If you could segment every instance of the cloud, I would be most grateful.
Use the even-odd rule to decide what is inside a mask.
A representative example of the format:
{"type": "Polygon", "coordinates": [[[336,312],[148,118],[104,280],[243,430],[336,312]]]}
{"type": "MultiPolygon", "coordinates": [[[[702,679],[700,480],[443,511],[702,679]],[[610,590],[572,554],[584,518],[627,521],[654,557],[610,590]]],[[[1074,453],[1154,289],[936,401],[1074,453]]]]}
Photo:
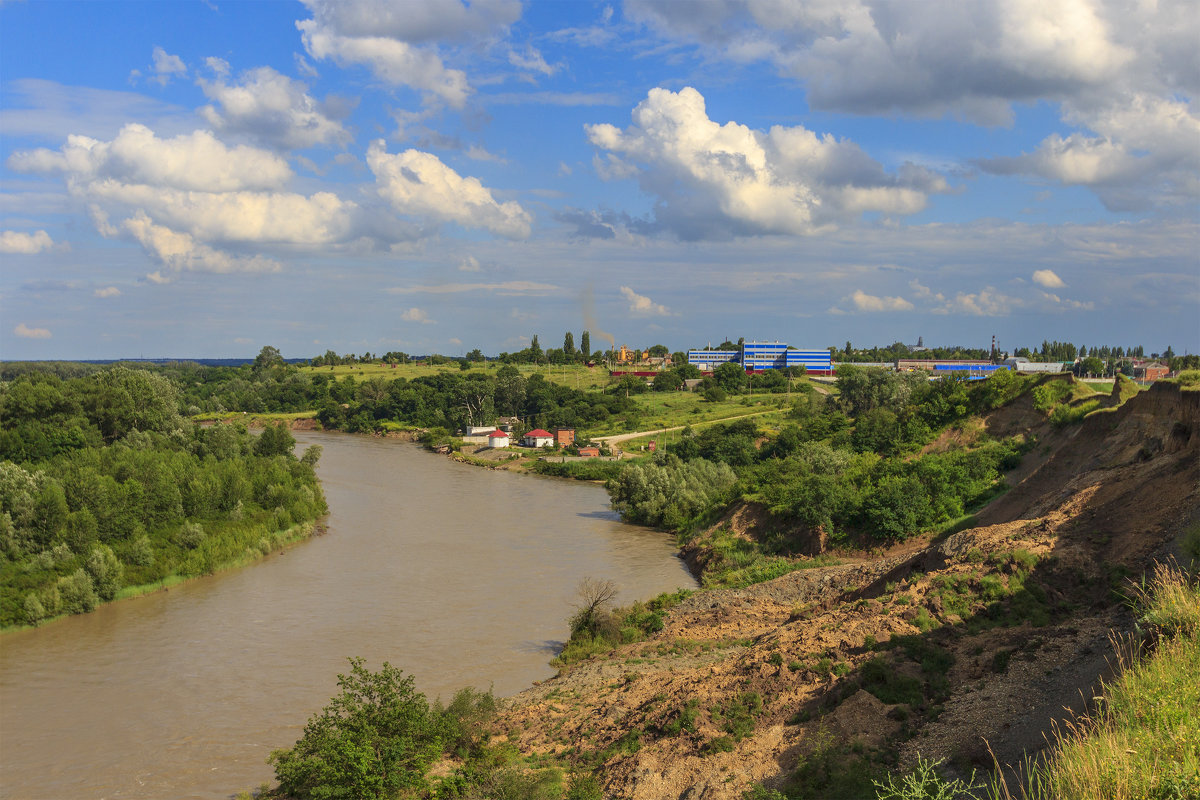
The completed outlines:
{"type": "Polygon", "coordinates": [[[1066,284],[1056,273],[1048,269],[1034,271],[1032,278],[1034,283],[1049,289],[1065,288],[1066,284]]]}
{"type": "Polygon", "coordinates": [[[621,295],[629,302],[629,311],[637,315],[648,316],[668,316],[672,314],[666,306],[653,302],[650,298],[636,293],[628,286],[620,286],[621,295]]]}
{"type": "Polygon", "coordinates": [[[867,312],[904,311],[910,311],[914,309],[914,305],[900,296],[888,297],[879,297],[866,294],[860,290],[856,290],[849,298],[857,310],[867,312]]]}
{"type": "Polygon", "coordinates": [[[98,298],[111,298],[120,296],[123,293],[116,287],[110,286],[103,288],[98,288],[94,290],[93,295],[98,298]]]}
{"type": "Polygon", "coordinates": [[[425,311],[416,307],[412,307],[402,312],[400,316],[402,320],[409,322],[428,324],[436,322],[430,319],[425,311]]]}
{"type": "Polygon", "coordinates": [[[218,130],[244,134],[282,149],[305,148],[320,144],[343,143],[349,140],[350,134],[337,120],[330,118],[317,101],[308,94],[308,88],[304,83],[290,79],[271,68],[264,66],[244,72],[238,83],[229,83],[222,71],[217,70],[217,79],[210,81],[201,79],[198,83],[207,97],[219,104],[220,109],[211,105],[200,108],[200,114],[218,130]]]}
{"type": "Polygon", "coordinates": [[[954,298],[935,310],[934,313],[953,314],[961,314],[975,316],[1004,316],[1026,305],[1024,301],[1019,298],[1009,296],[999,293],[992,287],[988,287],[978,293],[958,293],[954,298]]]}
{"type": "Polygon", "coordinates": [[[526,281],[510,281],[499,283],[479,283],[447,284],[409,287],[392,287],[385,291],[394,294],[414,294],[418,293],[441,294],[448,294],[481,291],[489,291],[504,295],[544,295],[556,292],[560,289],[556,285],[526,281]]]}
{"type": "Polygon", "coordinates": [[[732,122],[722,125],[708,118],[703,96],[690,86],[677,93],[655,88],[632,112],[633,125],[623,130],[607,123],[584,126],[591,144],[605,152],[607,176],[635,173],[643,190],[656,198],[655,221],[685,240],[766,234],[811,234],[869,211],[906,215],[923,210],[929,192],[947,191],[945,181],[934,172],[911,164],[892,176],[854,144],[799,127],[774,126],[765,132],[732,122]]]}
{"type": "Polygon", "coordinates": [[[476,0],[468,5],[458,0],[416,0],[399,4],[385,0],[304,0],[314,18],[296,22],[306,51],[314,58],[320,60],[330,59],[339,64],[363,64],[379,78],[392,84],[409,86],[454,108],[462,108],[472,90],[463,71],[446,67],[438,43],[445,40],[481,40],[505,30],[521,16],[520,0],[476,0]]]}
{"type": "Polygon", "coordinates": [[[14,153],[7,162],[12,169],[22,172],[64,172],[74,182],[111,180],[123,183],[151,184],[180,190],[217,192],[280,187],[292,176],[292,171],[283,158],[271,152],[243,145],[228,147],[210,132],[201,130],[167,139],[159,139],[152,130],[141,124],[131,123],[124,126],[112,141],[106,142],[79,135],[69,135],[66,144],[58,150],[39,149],[14,153]]]}
{"type": "Polygon", "coordinates": [[[551,76],[561,68],[560,64],[551,65],[547,63],[541,53],[531,45],[526,45],[522,50],[510,49],[508,56],[509,63],[521,70],[528,72],[536,72],[546,76],[551,76]]]}
{"type": "Polygon", "coordinates": [[[473,256],[468,255],[463,258],[459,264],[458,269],[459,271],[468,272],[481,272],[481,267],[480,262],[473,256]]]}
{"type": "MultiPolygon", "coordinates": [[[[160,262],[171,273],[194,271],[221,273],[246,272],[277,272],[281,268],[278,262],[261,256],[237,257],[200,243],[187,233],[181,233],[153,223],[145,213],[139,213],[122,223],[124,230],[128,232],[142,245],[146,252],[160,262]]],[[[148,276],[153,283],[168,283],[172,275],[155,272],[148,276]]]]}
{"type": "Polygon", "coordinates": [[[242,145],[230,148],[206,130],[164,139],[143,125],[129,124],[110,143],[74,134],[60,150],[41,149],[14,153],[7,162],[12,169],[27,172],[63,172],[71,193],[87,201],[99,232],[112,237],[117,226],[108,223],[109,214],[137,212],[176,231],[185,231],[200,240],[314,245],[344,240],[352,234],[357,205],[326,191],[307,196],[279,190],[293,175],[286,161],[274,152],[242,145]]]}
{"type": "Polygon", "coordinates": [[[51,331],[44,328],[30,328],[24,322],[16,324],[12,332],[17,336],[22,338],[41,339],[47,339],[52,337],[51,331]]]}
{"type": "Polygon", "coordinates": [[[1072,186],[1084,186],[1093,190],[1108,209],[1114,211],[1144,210],[1153,207],[1177,207],[1193,204],[1200,195],[1200,150],[1195,143],[1200,140],[1200,116],[1192,112],[1190,101],[1177,98],[1155,98],[1141,93],[1113,99],[1107,107],[1068,110],[1067,118],[1099,135],[1076,132],[1065,137],[1052,133],[1033,151],[1013,157],[978,159],[974,162],[984,171],[1002,175],[1028,175],[1072,186]]]}
{"type": "Polygon", "coordinates": [[[154,76],[150,80],[164,86],[174,78],[186,75],[187,69],[182,59],[178,56],[167,53],[162,47],[156,46],[153,50],[152,55],[154,76]]]}
{"type": "Polygon", "coordinates": [[[443,222],[455,222],[468,228],[480,228],[510,239],[524,239],[530,235],[532,218],[516,201],[498,202],[477,178],[461,176],[433,155],[413,149],[394,155],[387,153],[383,140],[375,140],[368,149],[367,162],[376,179],[378,193],[399,213],[423,217],[443,222]]]}
{"type": "Polygon", "coordinates": [[[1182,206],[1200,197],[1200,149],[1196,148],[1200,119],[1193,107],[1200,71],[1195,42],[1200,40],[1200,17],[1186,0],[1133,3],[1082,0],[1042,3],[1031,0],[981,0],[966,4],[951,0],[863,0],[786,4],[771,0],[711,0],[702,4],[655,0],[628,0],[625,16],[657,33],[672,46],[695,46],[706,59],[746,64],[764,62],[803,84],[809,108],[868,115],[956,116],[987,125],[1011,125],[1014,105],[1045,101],[1056,106],[1071,133],[1049,135],[1032,153],[977,161],[980,168],[999,174],[1018,174],[1089,187],[1113,211],[1182,206]]]}
{"type": "Polygon", "coordinates": [[[15,231],[6,231],[0,232],[0,253],[11,254],[36,254],[51,249],[54,245],[53,241],[46,231],[38,230],[33,233],[26,233],[15,231]]]}

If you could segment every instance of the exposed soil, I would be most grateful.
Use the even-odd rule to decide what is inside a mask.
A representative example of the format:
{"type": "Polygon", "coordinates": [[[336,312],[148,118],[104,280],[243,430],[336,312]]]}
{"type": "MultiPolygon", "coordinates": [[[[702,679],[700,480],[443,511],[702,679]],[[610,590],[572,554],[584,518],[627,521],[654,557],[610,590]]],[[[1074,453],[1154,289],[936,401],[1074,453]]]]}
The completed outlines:
{"type": "MultiPolygon", "coordinates": [[[[607,797],[639,799],[735,800],[754,784],[784,786],[804,756],[831,745],[850,758],[874,759],[873,764],[910,764],[918,755],[945,759],[962,770],[1013,762],[1046,746],[1066,708],[1084,711],[1109,667],[1111,634],[1128,629],[1132,621],[1114,592],[1125,575],[1139,574],[1168,553],[1172,541],[1200,516],[1200,396],[1162,383],[1123,404],[1092,415],[1079,424],[1057,431],[1023,398],[942,442],[949,447],[956,435],[1037,436],[1038,446],[1008,479],[1014,487],[976,515],[977,526],[937,541],[926,537],[878,554],[861,554],[839,565],[802,570],[746,589],[697,592],[674,609],[657,635],[580,664],[512,699],[499,723],[521,750],[599,763],[607,797]],[[756,695],[760,702],[741,728],[731,723],[734,705],[756,695]],[[886,679],[918,693],[902,699],[880,688],[886,679]]],[[[756,537],[771,520],[761,508],[744,505],[720,521],[739,536],[756,537]]]]}

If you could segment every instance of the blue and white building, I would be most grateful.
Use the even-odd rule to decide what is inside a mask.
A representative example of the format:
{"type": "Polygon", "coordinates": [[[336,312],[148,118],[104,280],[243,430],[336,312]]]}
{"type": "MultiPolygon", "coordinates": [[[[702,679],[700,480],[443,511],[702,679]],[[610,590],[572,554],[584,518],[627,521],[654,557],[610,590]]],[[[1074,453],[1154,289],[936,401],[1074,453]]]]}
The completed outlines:
{"type": "Polygon", "coordinates": [[[688,350],[688,363],[704,371],[711,371],[721,364],[731,362],[739,364],[743,369],[756,371],[789,367],[803,366],[810,372],[825,373],[833,370],[829,349],[792,349],[784,342],[744,342],[738,350],[688,350]]]}

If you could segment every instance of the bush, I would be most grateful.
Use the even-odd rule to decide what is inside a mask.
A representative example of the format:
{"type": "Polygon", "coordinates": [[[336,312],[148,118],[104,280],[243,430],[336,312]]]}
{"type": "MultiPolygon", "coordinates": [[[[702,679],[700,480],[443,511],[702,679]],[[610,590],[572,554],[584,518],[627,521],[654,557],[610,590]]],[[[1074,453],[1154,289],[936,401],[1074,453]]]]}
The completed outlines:
{"type": "Polygon", "coordinates": [[[415,690],[413,679],[385,662],[379,672],[368,671],[362,658],[350,658],[351,673],[337,676],[341,694],[307,722],[303,736],[291,749],[273,751],[268,761],[273,764],[282,792],[300,800],[331,800],[335,798],[392,798],[402,790],[422,787],[427,768],[442,752],[441,726],[437,715],[431,712],[424,695],[415,690]]]}
{"type": "Polygon", "coordinates": [[[918,755],[917,763],[913,771],[898,777],[893,775],[882,781],[875,781],[878,800],[969,800],[977,797],[973,791],[982,787],[974,782],[974,772],[966,782],[957,779],[947,780],[938,775],[937,768],[943,761],[928,762],[918,755]]]}
{"type": "Polygon", "coordinates": [[[92,578],[98,595],[101,600],[110,601],[114,599],[122,584],[123,567],[111,549],[105,545],[100,545],[92,549],[86,564],[86,570],[92,578]]]}
{"type": "Polygon", "coordinates": [[[183,524],[176,536],[176,542],[182,549],[189,550],[193,550],[197,548],[202,544],[206,537],[203,527],[197,523],[191,522],[183,524]]]}

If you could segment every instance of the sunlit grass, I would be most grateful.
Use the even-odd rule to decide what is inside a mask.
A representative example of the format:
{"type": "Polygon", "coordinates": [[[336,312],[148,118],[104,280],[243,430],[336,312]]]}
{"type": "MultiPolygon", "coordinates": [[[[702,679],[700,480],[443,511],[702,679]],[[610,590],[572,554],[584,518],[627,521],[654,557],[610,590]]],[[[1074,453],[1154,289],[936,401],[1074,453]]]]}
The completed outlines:
{"type": "Polygon", "coordinates": [[[1060,732],[1058,747],[1047,763],[1028,767],[1023,785],[1014,790],[997,782],[991,788],[991,798],[1038,800],[1146,800],[1200,797],[1200,673],[1200,583],[1176,567],[1160,567],[1154,579],[1132,593],[1145,643],[1154,646],[1149,656],[1138,660],[1142,646],[1125,647],[1122,661],[1126,669],[1104,688],[1094,715],[1067,724],[1060,732]]]}

